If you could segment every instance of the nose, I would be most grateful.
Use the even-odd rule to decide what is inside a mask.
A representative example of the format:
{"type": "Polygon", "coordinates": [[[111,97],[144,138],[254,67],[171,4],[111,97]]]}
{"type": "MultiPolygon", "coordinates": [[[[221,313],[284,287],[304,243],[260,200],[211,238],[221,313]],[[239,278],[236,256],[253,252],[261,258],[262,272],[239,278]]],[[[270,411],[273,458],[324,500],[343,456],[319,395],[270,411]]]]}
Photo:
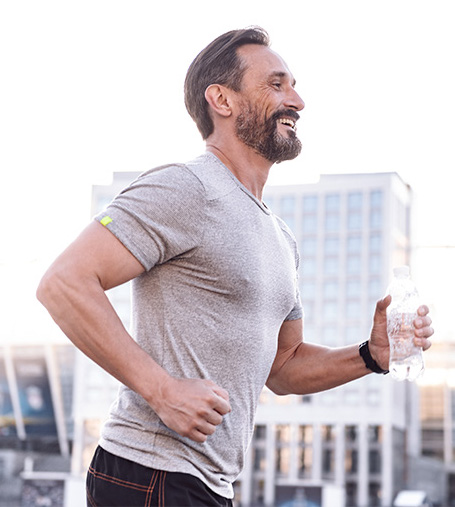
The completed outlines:
{"type": "Polygon", "coordinates": [[[303,110],[305,106],[305,104],[297,92],[294,88],[290,88],[290,90],[287,98],[286,99],[286,104],[285,102],[286,107],[299,111],[303,110]]]}

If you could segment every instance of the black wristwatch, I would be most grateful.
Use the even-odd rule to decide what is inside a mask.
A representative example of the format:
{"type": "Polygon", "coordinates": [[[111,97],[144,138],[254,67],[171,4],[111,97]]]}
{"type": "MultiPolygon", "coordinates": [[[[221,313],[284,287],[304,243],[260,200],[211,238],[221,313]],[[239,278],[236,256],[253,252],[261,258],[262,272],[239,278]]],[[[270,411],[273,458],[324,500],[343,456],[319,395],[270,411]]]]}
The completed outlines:
{"type": "Polygon", "coordinates": [[[385,374],[389,373],[389,370],[385,370],[381,368],[378,364],[372,357],[369,348],[369,342],[365,341],[359,345],[359,353],[364,361],[367,368],[376,373],[381,374],[385,374]]]}

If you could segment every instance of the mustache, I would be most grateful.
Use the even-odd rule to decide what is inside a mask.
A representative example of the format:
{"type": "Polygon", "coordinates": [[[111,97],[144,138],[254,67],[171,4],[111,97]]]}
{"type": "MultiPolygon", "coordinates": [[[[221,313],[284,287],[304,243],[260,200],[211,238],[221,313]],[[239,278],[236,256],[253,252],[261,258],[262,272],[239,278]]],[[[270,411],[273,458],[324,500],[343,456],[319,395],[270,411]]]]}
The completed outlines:
{"type": "Polygon", "coordinates": [[[281,118],[291,118],[296,121],[300,120],[300,116],[295,110],[291,109],[284,109],[274,113],[271,117],[271,120],[277,120],[281,118]]]}

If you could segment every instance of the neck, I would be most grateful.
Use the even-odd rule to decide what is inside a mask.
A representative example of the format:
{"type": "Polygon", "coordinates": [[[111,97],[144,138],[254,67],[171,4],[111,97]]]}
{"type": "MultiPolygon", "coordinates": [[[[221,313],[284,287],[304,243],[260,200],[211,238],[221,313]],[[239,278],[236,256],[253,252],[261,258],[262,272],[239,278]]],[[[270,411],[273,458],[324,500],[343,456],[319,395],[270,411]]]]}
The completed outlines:
{"type": "Polygon", "coordinates": [[[263,190],[267,180],[272,163],[264,158],[242,143],[241,145],[237,144],[232,147],[224,146],[211,140],[207,140],[206,147],[207,151],[212,153],[217,156],[220,160],[234,175],[257,199],[262,200],[263,190]]]}

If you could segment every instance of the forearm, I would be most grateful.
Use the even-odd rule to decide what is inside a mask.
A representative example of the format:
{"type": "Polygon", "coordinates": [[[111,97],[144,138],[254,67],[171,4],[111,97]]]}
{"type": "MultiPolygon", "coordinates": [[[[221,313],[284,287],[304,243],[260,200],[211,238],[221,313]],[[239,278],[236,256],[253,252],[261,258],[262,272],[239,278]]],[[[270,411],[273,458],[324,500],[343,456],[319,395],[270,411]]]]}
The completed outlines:
{"type": "Polygon", "coordinates": [[[339,348],[330,348],[308,343],[302,342],[280,363],[274,364],[267,382],[267,386],[278,395],[293,394],[309,394],[333,388],[364,376],[372,371],[367,369],[363,360],[359,355],[358,344],[339,348]]]}
{"type": "Polygon", "coordinates": [[[82,352],[121,382],[142,396],[153,406],[155,398],[159,398],[159,387],[168,375],[147,353],[140,348],[127,332],[96,277],[68,275],[52,273],[44,277],[38,289],[37,296],[55,321],[67,336],[82,352]]]}

